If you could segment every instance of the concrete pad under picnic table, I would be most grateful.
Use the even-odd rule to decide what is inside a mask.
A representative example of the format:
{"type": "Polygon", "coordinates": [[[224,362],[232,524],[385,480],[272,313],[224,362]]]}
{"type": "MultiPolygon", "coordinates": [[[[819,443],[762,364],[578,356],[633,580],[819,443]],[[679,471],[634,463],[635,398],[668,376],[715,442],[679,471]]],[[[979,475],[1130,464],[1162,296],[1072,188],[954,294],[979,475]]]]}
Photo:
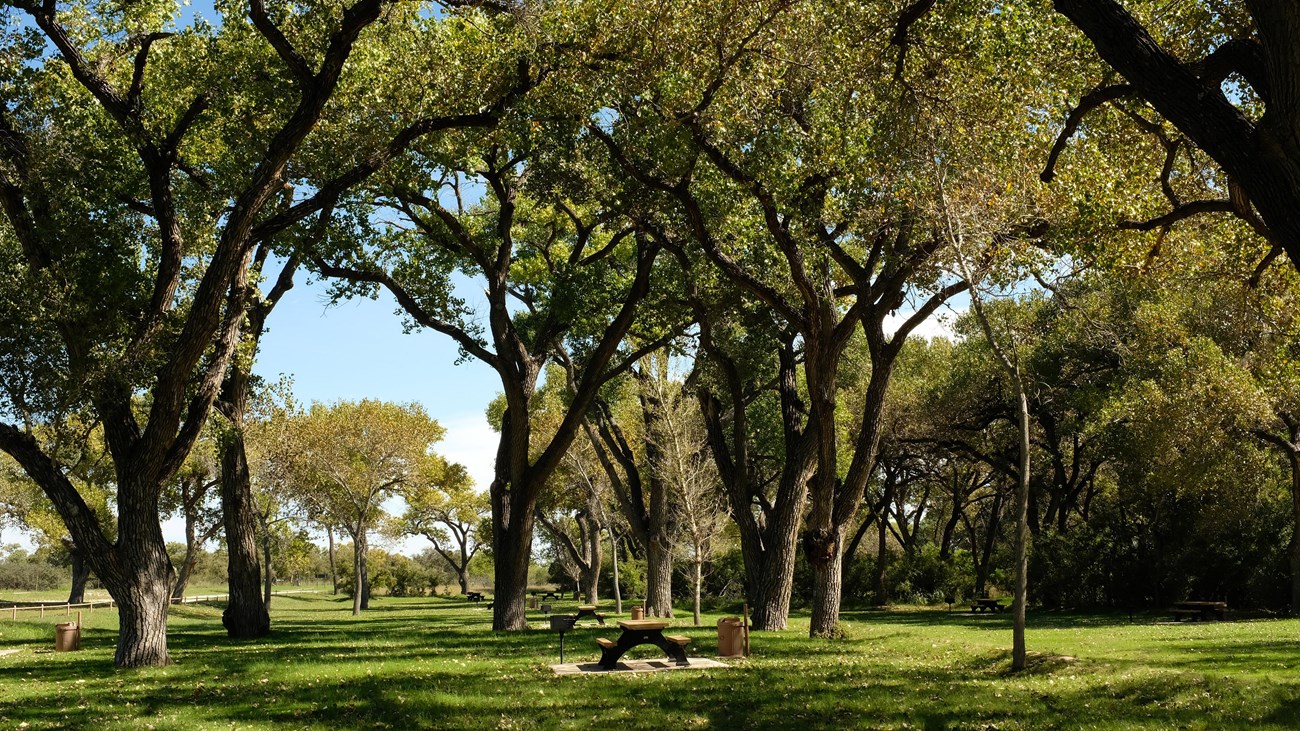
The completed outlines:
{"type": "Polygon", "coordinates": [[[688,664],[680,665],[670,660],[653,659],[649,660],[624,660],[619,662],[614,670],[606,670],[597,662],[554,664],[549,667],[558,675],[575,675],[590,674],[594,675],[618,673],[641,673],[668,670],[707,669],[731,667],[724,663],[706,658],[688,658],[688,664]]]}

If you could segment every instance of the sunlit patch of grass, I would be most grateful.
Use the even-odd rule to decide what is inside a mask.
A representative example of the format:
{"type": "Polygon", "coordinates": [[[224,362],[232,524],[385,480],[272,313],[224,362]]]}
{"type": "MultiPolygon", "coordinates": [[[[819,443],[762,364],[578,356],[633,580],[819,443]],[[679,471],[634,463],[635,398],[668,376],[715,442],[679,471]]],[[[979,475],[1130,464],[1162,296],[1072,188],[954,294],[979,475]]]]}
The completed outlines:
{"type": "MultiPolygon", "coordinates": [[[[754,632],[752,658],[730,662],[727,669],[634,675],[555,677],[546,666],[558,661],[559,637],[545,630],[493,634],[488,610],[455,598],[376,599],[371,610],[356,619],[343,599],[318,593],[273,599],[274,635],[259,642],[226,640],[217,601],[173,608],[170,643],[174,666],[117,672],[111,666],[117,614],[106,609],[84,614],[83,652],[53,653],[53,624],[66,618],[0,620],[0,648],[20,651],[0,657],[0,728],[187,729],[329,728],[706,729],[754,728],[1007,729],[1093,728],[1288,729],[1300,727],[1300,653],[1293,649],[1300,621],[1276,620],[1159,626],[1148,617],[1130,624],[1127,615],[1031,615],[1029,670],[1009,673],[1010,618],[914,609],[845,613],[847,640],[809,640],[807,619],[796,617],[786,633],[754,632]]],[[[566,660],[596,660],[595,637],[617,635],[612,627],[581,627],[566,636],[566,660]]],[[[691,653],[708,656],[715,646],[714,614],[698,629],[679,618],[674,629],[692,637],[691,653]]]]}

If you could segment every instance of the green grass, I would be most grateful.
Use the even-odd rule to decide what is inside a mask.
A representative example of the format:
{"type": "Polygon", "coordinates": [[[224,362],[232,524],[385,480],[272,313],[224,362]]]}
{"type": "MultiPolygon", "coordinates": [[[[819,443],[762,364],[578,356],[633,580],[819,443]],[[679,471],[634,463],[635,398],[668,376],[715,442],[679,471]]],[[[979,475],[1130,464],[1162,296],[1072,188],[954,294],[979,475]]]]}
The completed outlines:
{"type": "MultiPolygon", "coordinates": [[[[1175,625],[1155,624],[1152,617],[1041,614],[1032,617],[1028,641],[1035,660],[1027,673],[1009,675],[1010,618],[924,610],[846,613],[849,639],[836,642],[807,639],[807,619],[796,618],[790,632],[753,634],[754,656],[720,670],[557,677],[546,666],[558,660],[558,637],[542,629],[521,633],[493,634],[488,610],[452,598],[376,599],[368,614],[352,619],[345,598],[303,594],[273,600],[274,636],[261,642],[231,642],[223,636],[219,603],[173,607],[170,639],[173,667],[125,671],[111,669],[117,613],[103,609],[84,615],[83,652],[52,653],[53,624],[63,619],[0,621],[0,648],[21,651],[0,657],[0,728],[173,729],[289,728],[622,729],[764,728],[999,729],[1292,729],[1300,727],[1300,621],[1287,619],[1175,625]]],[[[595,636],[616,636],[617,629],[581,628],[566,636],[567,660],[595,660],[595,636]]],[[[692,654],[707,655],[715,648],[714,614],[698,630],[680,617],[674,627],[693,637],[692,654]]]]}

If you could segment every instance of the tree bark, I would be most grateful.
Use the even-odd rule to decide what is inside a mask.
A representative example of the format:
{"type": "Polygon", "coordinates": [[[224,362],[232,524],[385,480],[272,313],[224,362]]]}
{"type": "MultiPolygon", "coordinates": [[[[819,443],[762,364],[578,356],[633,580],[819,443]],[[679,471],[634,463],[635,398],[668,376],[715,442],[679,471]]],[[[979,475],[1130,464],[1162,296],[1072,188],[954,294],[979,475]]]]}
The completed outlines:
{"type": "Polygon", "coordinates": [[[660,617],[673,617],[672,593],[673,553],[671,540],[665,535],[655,535],[651,539],[647,548],[647,584],[645,610],[647,616],[660,617]]]}
{"type": "Polygon", "coordinates": [[[703,575],[701,554],[697,546],[696,557],[693,562],[694,578],[693,605],[693,616],[694,626],[701,626],[701,604],[702,582],[703,575]]]}
{"type": "Polygon", "coordinates": [[[619,582],[619,554],[617,538],[612,531],[610,533],[613,589],[615,600],[615,612],[620,615],[623,613],[621,588],[619,582]]]}
{"type": "Polygon", "coordinates": [[[353,591],[352,616],[359,616],[363,607],[362,596],[364,592],[363,572],[364,560],[364,547],[358,531],[353,531],[352,535],[353,541],[353,591]]]}
{"type": "Polygon", "coordinates": [[[71,586],[68,603],[73,604],[85,603],[85,588],[91,572],[90,566],[80,548],[71,542],[65,542],[70,557],[71,565],[71,586]]]}
{"type": "Polygon", "coordinates": [[[328,525],[326,527],[328,543],[328,556],[332,586],[332,595],[337,595],[338,591],[338,577],[335,550],[335,545],[333,527],[328,525]]]}
{"type": "Polygon", "coordinates": [[[1017,515],[1014,549],[1015,571],[1015,588],[1013,604],[1013,671],[1019,671],[1025,669],[1027,656],[1025,633],[1028,577],[1028,546],[1030,539],[1028,524],[1030,452],[1030,434],[1028,400],[1023,381],[1018,371],[1013,374],[1017,392],[1018,408],[1019,448],[1020,452],[1016,507],[1017,515]]]}
{"type": "Polygon", "coordinates": [[[272,548],[272,540],[269,531],[269,526],[263,525],[262,545],[264,569],[263,580],[263,606],[269,612],[270,605],[272,598],[273,583],[272,548]]]}

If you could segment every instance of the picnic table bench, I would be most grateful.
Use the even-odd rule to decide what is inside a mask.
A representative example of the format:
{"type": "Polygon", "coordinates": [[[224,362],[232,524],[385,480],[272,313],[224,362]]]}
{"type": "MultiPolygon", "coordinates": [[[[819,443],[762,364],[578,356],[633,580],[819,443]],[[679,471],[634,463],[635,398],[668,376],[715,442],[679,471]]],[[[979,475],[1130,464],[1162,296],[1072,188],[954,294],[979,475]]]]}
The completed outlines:
{"type": "Polygon", "coordinates": [[[1217,619],[1226,620],[1228,607],[1226,602],[1220,601],[1178,601],[1171,610],[1176,621],[1187,619],[1192,621],[1217,619]]]}
{"type": "Polygon", "coordinates": [[[1004,612],[1010,610],[1010,606],[1003,604],[997,599],[985,598],[978,598],[973,601],[971,605],[971,613],[987,612],[1004,612]]]}
{"type": "Polygon", "coordinates": [[[579,605],[577,608],[577,613],[573,620],[577,621],[584,617],[591,617],[597,620],[601,626],[605,626],[605,614],[597,612],[597,606],[593,605],[579,605]]]}
{"type": "Polygon", "coordinates": [[[621,620],[617,623],[623,632],[617,641],[606,638],[597,638],[597,644],[602,648],[602,655],[598,664],[604,669],[613,671],[621,657],[626,651],[638,645],[649,644],[657,646],[679,665],[684,665],[688,663],[684,648],[690,642],[690,638],[684,636],[664,635],[662,631],[670,625],[666,620],[621,620]]]}

